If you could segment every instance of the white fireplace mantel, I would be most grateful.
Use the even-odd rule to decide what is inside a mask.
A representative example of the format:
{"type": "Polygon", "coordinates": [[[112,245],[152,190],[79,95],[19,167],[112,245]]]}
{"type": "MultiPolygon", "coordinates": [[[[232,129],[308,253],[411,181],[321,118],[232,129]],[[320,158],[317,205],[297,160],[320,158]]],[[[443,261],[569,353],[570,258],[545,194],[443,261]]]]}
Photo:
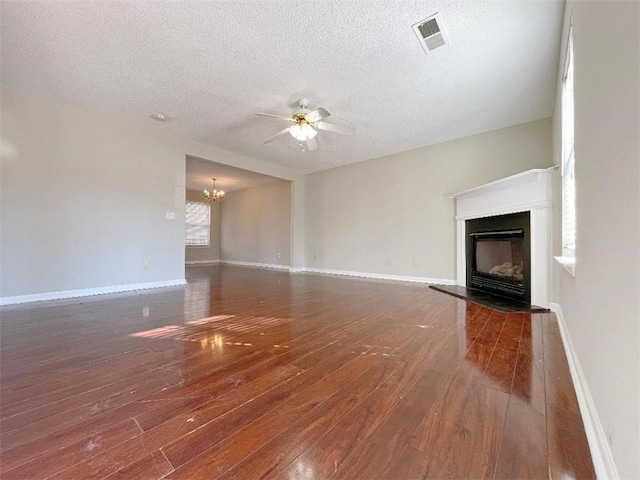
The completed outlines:
{"type": "Polygon", "coordinates": [[[531,304],[549,308],[551,283],[550,279],[552,243],[552,173],[556,166],[546,169],[534,169],[457,193],[450,196],[456,200],[456,222],[457,226],[456,245],[457,262],[456,279],[457,285],[466,286],[466,237],[465,220],[522,212],[530,212],[531,264],[531,304]]]}

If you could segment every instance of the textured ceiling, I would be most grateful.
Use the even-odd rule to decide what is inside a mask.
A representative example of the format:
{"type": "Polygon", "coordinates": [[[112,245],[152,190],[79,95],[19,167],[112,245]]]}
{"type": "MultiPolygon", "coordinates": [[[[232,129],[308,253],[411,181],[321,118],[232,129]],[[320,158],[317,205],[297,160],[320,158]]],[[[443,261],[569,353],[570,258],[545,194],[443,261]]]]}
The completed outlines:
{"type": "Polygon", "coordinates": [[[121,2],[1,2],[2,82],[10,87],[119,116],[123,122],[188,137],[233,152],[306,173],[394,153],[546,117],[552,114],[563,7],[563,1],[395,0],[314,1],[254,0],[157,2],[132,0],[121,2]],[[305,153],[288,134],[265,146],[262,141],[286,126],[280,120],[253,115],[258,111],[289,115],[298,98],[309,97],[311,107],[323,106],[333,114],[328,121],[353,127],[356,135],[349,137],[323,131],[318,134],[318,150],[305,153]],[[410,26],[438,11],[451,43],[426,55],[410,26]],[[162,124],[148,118],[154,112],[164,112],[170,119],[162,124]]]}

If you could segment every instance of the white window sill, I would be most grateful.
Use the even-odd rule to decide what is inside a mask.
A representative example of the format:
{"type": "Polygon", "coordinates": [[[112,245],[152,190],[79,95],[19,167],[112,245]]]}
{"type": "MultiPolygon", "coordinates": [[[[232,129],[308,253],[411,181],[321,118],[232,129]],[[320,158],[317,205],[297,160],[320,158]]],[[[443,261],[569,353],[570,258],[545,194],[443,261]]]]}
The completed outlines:
{"type": "Polygon", "coordinates": [[[575,278],[575,256],[557,256],[553,258],[558,262],[558,263],[562,265],[564,269],[570,273],[575,278]]]}

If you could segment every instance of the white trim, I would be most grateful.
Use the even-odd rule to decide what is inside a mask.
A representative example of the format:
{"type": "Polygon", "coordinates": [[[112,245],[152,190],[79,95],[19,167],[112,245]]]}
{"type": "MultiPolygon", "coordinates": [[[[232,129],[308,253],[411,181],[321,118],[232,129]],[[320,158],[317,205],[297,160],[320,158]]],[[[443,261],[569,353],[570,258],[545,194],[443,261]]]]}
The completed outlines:
{"type": "Polygon", "coordinates": [[[466,287],[466,256],[465,252],[466,248],[466,220],[456,220],[456,260],[457,258],[456,267],[457,265],[456,274],[457,284],[462,287],[466,287]]]}
{"type": "Polygon", "coordinates": [[[290,265],[284,265],[272,264],[253,262],[235,261],[229,260],[220,260],[220,264],[256,268],[262,268],[283,270],[290,271],[290,265]]]}
{"type": "Polygon", "coordinates": [[[178,279],[176,280],[162,281],[132,284],[119,285],[102,287],[63,291],[49,292],[34,294],[4,297],[0,297],[0,306],[7,305],[72,298],[115,293],[164,287],[177,286],[183,286],[187,284],[186,279],[178,279]]]}
{"type": "Polygon", "coordinates": [[[541,208],[552,208],[552,200],[546,200],[544,201],[538,201],[495,207],[495,208],[466,212],[462,215],[458,215],[454,218],[457,220],[463,220],[481,218],[528,211],[541,208]]]}
{"type": "Polygon", "coordinates": [[[530,210],[530,237],[531,271],[531,303],[534,305],[540,305],[548,308],[551,298],[551,280],[552,263],[551,259],[552,253],[552,208],[538,208],[530,210]]]}
{"type": "Polygon", "coordinates": [[[185,265],[189,266],[200,265],[204,266],[209,265],[215,265],[220,264],[221,260],[219,259],[215,259],[217,260],[205,260],[187,261],[186,260],[185,265]]]}
{"type": "Polygon", "coordinates": [[[569,257],[571,256],[554,256],[555,261],[562,265],[564,269],[568,272],[575,278],[575,267],[576,261],[575,256],[569,257]]]}
{"type": "Polygon", "coordinates": [[[547,174],[551,171],[557,168],[557,166],[553,166],[545,169],[533,169],[478,186],[450,195],[449,198],[471,197],[488,193],[529,183],[539,181],[539,174],[547,174]]]}
{"type": "Polygon", "coordinates": [[[220,263],[238,266],[260,268],[271,268],[287,270],[291,273],[315,273],[332,275],[347,276],[384,280],[388,280],[408,282],[428,284],[451,285],[456,285],[455,279],[443,279],[422,277],[394,275],[363,272],[301,267],[291,268],[287,266],[279,265],[225,260],[221,260],[220,263]]]}
{"type": "Polygon", "coordinates": [[[407,282],[433,284],[446,285],[456,285],[456,281],[453,279],[442,279],[411,276],[406,276],[383,274],[364,272],[347,271],[327,269],[309,268],[305,268],[301,269],[295,269],[296,272],[302,272],[315,273],[366,278],[385,280],[390,280],[407,282]]]}
{"type": "Polygon", "coordinates": [[[601,423],[576,352],[567,327],[560,305],[556,303],[551,303],[550,308],[556,315],[576,394],[597,478],[601,480],[609,479],[616,480],[620,478],[603,427],[601,423]]]}

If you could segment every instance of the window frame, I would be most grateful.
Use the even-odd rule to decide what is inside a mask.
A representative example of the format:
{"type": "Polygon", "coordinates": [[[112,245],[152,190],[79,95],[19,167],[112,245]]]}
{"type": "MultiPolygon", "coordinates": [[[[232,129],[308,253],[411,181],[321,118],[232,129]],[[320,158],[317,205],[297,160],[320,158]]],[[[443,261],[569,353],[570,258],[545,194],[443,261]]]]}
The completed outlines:
{"type": "MultiPolygon", "coordinates": [[[[206,248],[211,246],[211,205],[207,202],[189,201],[185,201],[185,247],[190,248],[206,248]],[[190,225],[189,220],[188,204],[202,205],[206,207],[207,211],[206,236],[206,243],[188,243],[188,229],[190,225]]],[[[205,226],[203,225],[193,224],[196,226],[205,226]]]]}
{"type": "Polygon", "coordinates": [[[561,211],[562,229],[562,256],[554,257],[557,262],[571,275],[575,277],[577,228],[575,176],[575,109],[574,86],[574,58],[572,24],[570,24],[561,87],[561,123],[560,127],[561,139],[561,153],[562,199],[561,211]]]}

